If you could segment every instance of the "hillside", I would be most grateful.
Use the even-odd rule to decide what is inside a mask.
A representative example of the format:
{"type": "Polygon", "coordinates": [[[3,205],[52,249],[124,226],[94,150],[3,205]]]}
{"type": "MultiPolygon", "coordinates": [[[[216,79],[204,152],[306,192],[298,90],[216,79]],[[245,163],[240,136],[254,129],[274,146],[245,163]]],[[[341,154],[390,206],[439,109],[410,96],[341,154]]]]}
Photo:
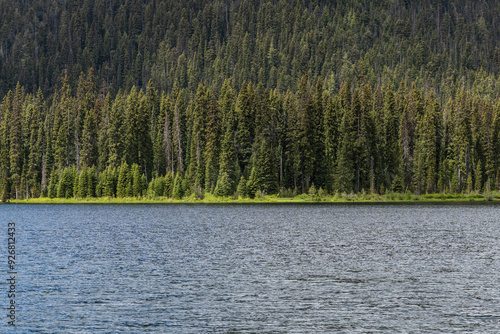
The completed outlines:
{"type": "Polygon", "coordinates": [[[195,91],[199,83],[206,81],[212,89],[219,90],[225,78],[232,77],[238,90],[244,82],[262,83],[265,88],[283,90],[296,89],[303,74],[307,72],[311,79],[322,78],[331,92],[337,92],[341,83],[349,79],[357,84],[362,76],[371,85],[391,85],[396,88],[403,79],[408,87],[414,81],[419,88],[428,87],[447,98],[456,85],[471,88],[476,79],[483,81],[492,73],[494,84],[500,70],[499,29],[497,19],[500,14],[499,1],[308,1],[209,1],[193,0],[183,1],[97,0],[57,1],[39,0],[13,1],[1,0],[0,5],[0,96],[4,95],[18,83],[34,94],[40,87],[45,95],[54,93],[67,69],[70,86],[75,89],[81,72],[94,68],[99,85],[104,84],[114,94],[120,89],[129,90],[134,86],[143,90],[151,78],[160,91],[170,91],[177,80],[180,87],[195,91]]]}

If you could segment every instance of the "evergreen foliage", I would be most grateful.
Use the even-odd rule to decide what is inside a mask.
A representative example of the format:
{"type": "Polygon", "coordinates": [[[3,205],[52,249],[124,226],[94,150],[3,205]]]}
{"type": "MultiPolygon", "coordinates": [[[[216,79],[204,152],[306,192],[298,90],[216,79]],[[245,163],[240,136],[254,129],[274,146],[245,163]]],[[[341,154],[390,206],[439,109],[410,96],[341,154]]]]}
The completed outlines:
{"type": "Polygon", "coordinates": [[[500,35],[496,26],[500,6],[495,0],[443,2],[433,6],[423,1],[264,1],[99,1],[49,2],[42,0],[12,3],[0,0],[0,169],[0,200],[40,197],[136,197],[201,198],[205,195],[254,197],[281,192],[316,195],[320,192],[341,193],[454,193],[487,192],[500,189],[500,35]]]}

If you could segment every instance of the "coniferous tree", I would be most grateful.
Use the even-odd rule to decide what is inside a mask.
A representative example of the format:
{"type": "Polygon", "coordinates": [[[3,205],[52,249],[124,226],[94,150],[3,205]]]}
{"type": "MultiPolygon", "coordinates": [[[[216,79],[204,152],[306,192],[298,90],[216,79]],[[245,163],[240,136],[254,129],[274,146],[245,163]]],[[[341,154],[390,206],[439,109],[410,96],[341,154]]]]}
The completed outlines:
{"type": "Polygon", "coordinates": [[[302,133],[300,130],[300,119],[295,99],[291,92],[287,92],[284,98],[284,107],[288,112],[288,117],[286,131],[286,142],[287,142],[285,154],[286,158],[286,164],[285,173],[289,175],[289,183],[291,187],[296,188],[299,186],[300,168],[302,164],[301,160],[302,158],[300,150],[301,137],[302,133]]]}
{"type": "Polygon", "coordinates": [[[205,138],[205,115],[206,117],[210,101],[209,102],[210,96],[206,87],[200,84],[195,99],[192,120],[193,118],[190,151],[189,176],[193,189],[200,189],[204,185],[205,177],[205,162],[204,158],[205,138]]]}
{"type": "Polygon", "coordinates": [[[1,110],[0,119],[0,133],[1,137],[0,144],[0,173],[1,173],[0,177],[1,184],[0,182],[1,189],[0,189],[2,196],[2,202],[5,202],[10,199],[10,170],[10,122],[10,113],[12,101],[12,93],[10,90],[9,93],[4,97],[1,110]]]}
{"type": "Polygon", "coordinates": [[[67,75],[62,78],[62,86],[59,93],[60,94],[59,103],[55,106],[56,110],[53,122],[52,135],[53,142],[52,144],[54,156],[54,163],[58,169],[68,166],[74,161],[79,169],[79,150],[78,137],[74,137],[76,131],[74,127],[75,122],[78,123],[78,117],[76,121],[75,120],[74,105],[68,81],[67,75]],[[75,159],[73,159],[73,150],[72,148],[73,138],[75,138],[76,148],[75,159]]]}
{"type": "Polygon", "coordinates": [[[110,116],[113,102],[111,96],[108,92],[105,98],[101,112],[100,122],[98,124],[98,130],[97,128],[98,136],[97,144],[98,148],[98,154],[97,164],[99,167],[99,173],[106,169],[109,158],[109,143],[110,145],[109,136],[109,132],[110,116]]]}
{"type": "Polygon", "coordinates": [[[36,96],[31,117],[29,126],[28,167],[28,179],[29,196],[36,197],[40,195],[41,170],[42,168],[43,144],[43,118],[45,114],[45,110],[43,106],[43,96],[41,90],[39,89],[36,96]]]}
{"type": "Polygon", "coordinates": [[[82,166],[87,166],[89,167],[97,165],[98,151],[98,112],[98,107],[96,104],[96,108],[87,110],[83,123],[83,128],[80,141],[81,141],[80,161],[82,166]]]}
{"type": "Polygon", "coordinates": [[[172,197],[175,199],[182,199],[185,194],[184,188],[183,185],[183,181],[181,175],[178,173],[177,173],[174,179],[172,193],[172,197]]]}
{"type": "Polygon", "coordinates": [[[88,196],[90,196],[89,191],[89,174],[88,170],[90,170],[86,167],[83,167],[79,175],[78,192],[78,197],[80,198],[84,198],[88,196]]]}
{"type": "Polygon", "coordinates": [[[413,190],[413,183],[412,176],[414,169],[415,130],[416,126],[423,116],[423,102],[421,92],[413,85],[408,97],[408,103],[404,106],[403,113],[401,117],[400,133],[400,137],[402,153],[402,162],[403,176],[402,178],[404,190],[413,190]]]}
{"type": "Polygon", "coordinates": [[[186,150],[185,145],[185,119],[184,112],[185,108],[183,99],[183,95],[182,91],[178,93],[174,108],[173,123],[173,139],[172,143],[173,145],[174,167],[175,171],[182,173],[184,172],[184,163],[185,159],[184,157],[186,150]]]}
{"type": "Polygon", "coordinates": [[[400,172],[402,158],[401,155],[401,147],[399,137],[399,118],[396,103],[393,92],[388,86],[384,94],[383,125],[383,137],[381,143],[381,150],[383,165],[383,177],[382,181],[383,185],[386,189],[400,189],[401,185],[401,177],[400,172]]]}
{"type": "Polygon", "coordinates": [[[365,85],[362,90],[361,101],[361,112],[359,118],[357,146],[358,146],[358,168],[359,172],[357,176],[357,191],[368,191],[373,192],[375,187],[375,174],[376,136],[375,138],[376,132],[374,121],[372,117],[372,92],[369,86],[365,85]]]}
{"type": "Polygon", "coordinates": [[[127,163],[123,162],[119,168],[118,174],[117,185],[116,196],[119,197],[126,197],[128,196],[128,192],[127,188],[130,182],[129,168],[127,163]]]}
{"type": "Polygon", "coordinates": [[[172,173],[167,173],[165,177],[163,192],[162,196],[170,198],[172,197],[173,188],[174,178],[172,173]]]}
{"type": "Polygon", "coordinates": [[[338,152],[335,180],[335,191],[340,192],[353,192],[355,189],[355,162],[357,134],[357,119],[356,117],[359,112],[360,104],[357,90],[355,90],[352,107],[350,102],[346,100],[341,101],[343,108],[343,114],[339,134],[340,144],[338,152]]]}
{"type": "Polygon", "coordinates": [[[252,151],[252,144],[254,140],[254,129],[253,125],[255,121],[254,100],[254,89],[252,84],[243,84],[237,99],[235,109],[238,121],[237,130],[237,135],[236,135],[238,159],[242,173],[247,173],[246,168],[249,162],[252,151]]]}
{"type": "Polygon", "coordinates": [[[320,124],[314,124],[314,107],[311,100],[311,96],[308,85],[308,76],[304,75],[301,80],[299,86],[296,96],[297,100],[297,113],[300,131],[299,144],[299,151],[301,156],[300,161],[300,175],[302,192],[306,192],[309,187],[316,157],[314,153],[315,135],[315,129],[320,124]]]}
{"type": "Polygon", "coordinates": [[[219,107],[216,100],[208,90],[207,95],[208,102],[205,119],[205,147],[204,151],[205,169],[205,177],[204,188],[211,193],[215,188],[217,180],[219,166],[220,144],[220,128],[221,124],[219,107]]]}
{"type": "Polygon", "coordinates": [[[19,199],[22,164],[22,150],[23,142],[22,144],[21,121],[22,97],[21,88],[18,82],[13,98],[11,108],[9,115],[10,127],[9,125],[10,139],[9,137],[10,149],[9,153],[10,159],[10,171],[12,191],[12,197],[19,199]]]}
{"type": "Polygon", "coordinates": [[[236,170],[238,167],[235,160],[236,156],[235,146],[234,146],[236,130],[236,123],[234,107],[234,93],[228,81],[226,80],[222,88],[221,94],[219,102],[222,118],[222,136],[219,161],[220,161],[219,173],[215,190],[215,194],[219,196],[228,196],[232,195],[235,189],[236,185],[235,179],[237,175],[236,170]]]}
{"type": "Polygon", "coordinates": [[[132,188],[132,196],[135,197],[141,197],[142,195],[143,185],[140,172],[139,167],[136,163],[131,166],[131,170],[130,172],[131,176],[132,188]]]}
{"type": "Polygon", "coordinates": [[[115,168],[119,167],[123,158],[123,153],[125,146],[125,142],[122,138],[126,135],[123,116],[125,113],[125,108],[124,99],[121,94],[118,94],[115,99],[112,107],[110,112],[109,125],[107,130],[108,144],[108,160],[107,165],[115,168]]]}
{"type": "Polygon", "coordinates": [[[167,173],[172,173],[174,170],[174,150],[172,130],[171,120],[172,116],[172,112],[170,109],[171,102],[166,96],[162,96],[160,108],[161,121],[163,121],[163,131],[161,132],[162,136],[160,136],[160,132],[158,132],[157,138],[155,141],[155,159],[154,157],[156,167],[158,172],[162,163],[160,161],[164,156],[165,160],[165,165],[167,173]]]}
{"type": "Polygon", "coordinates": [[[333,98],[328,96],[324,116],[324,140],[325,144],[326,180],[326,189],[331,191],[333,187],[337,154],[339,134],[339,121],[340,105],[338,97],[333,98]]]}
{"type": "Polygon", "coordinates": [[[457,98],[456,108],[453,109],[454,113],[453,117],[454,121],[453,145],[455,166],[455,175],[457,182],[457,187],[456,191],[461,192],[469,190],[470,182],[471,178],[470,174],[471,160],[471,148],[472,144],[470,124],[470,116],[471,108],[469,100],[464,90],[461,90],[457,98]]]}
{"type": "Polygon", "coordinates": [[[49,181],[48,190],[48,197],[51,198],[56,198],[57,196],[57,190],[59,182],[59,177],[58,173],[55,169],[53,170],[52,170],[49,181]]]}

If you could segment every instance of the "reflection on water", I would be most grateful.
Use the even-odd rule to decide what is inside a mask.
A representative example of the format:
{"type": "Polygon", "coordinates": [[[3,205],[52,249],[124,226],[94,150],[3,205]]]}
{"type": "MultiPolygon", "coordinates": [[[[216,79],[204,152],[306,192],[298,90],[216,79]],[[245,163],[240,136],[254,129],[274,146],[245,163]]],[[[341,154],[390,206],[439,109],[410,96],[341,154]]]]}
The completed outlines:
{"type": "MultiPolygon", "coordinates": [[[[410,206],[240,205],[5,205],[0,207],[0,218],[6,232],[7,221],[16,221],[19,281],[17,332],[66,333],[149,333],[256,333],[441,332],[494,333],[500,331],[500,206],[410,206]]],[[[7,329],[5,319],[0,325],[0,333],[7,329]]]]}

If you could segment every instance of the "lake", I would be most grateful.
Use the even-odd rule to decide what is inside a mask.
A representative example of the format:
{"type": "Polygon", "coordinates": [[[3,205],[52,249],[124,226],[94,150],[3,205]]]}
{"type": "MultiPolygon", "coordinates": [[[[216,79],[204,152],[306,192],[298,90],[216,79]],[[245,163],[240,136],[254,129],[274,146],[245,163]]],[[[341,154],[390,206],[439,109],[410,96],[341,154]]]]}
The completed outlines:
{"type": "MultiPolygon", "coordinates": [[[[0,230],[2,234],[2,282],[7,281],[7,223],[14,222],[16,226],[16,333],[382,333],[499,333],[500,327],[500,205],[167,205],[0,205],[0,230]]],[[[2,284],[2,310],[0,332],[7,332],[7,284],[2,284]]]]}

